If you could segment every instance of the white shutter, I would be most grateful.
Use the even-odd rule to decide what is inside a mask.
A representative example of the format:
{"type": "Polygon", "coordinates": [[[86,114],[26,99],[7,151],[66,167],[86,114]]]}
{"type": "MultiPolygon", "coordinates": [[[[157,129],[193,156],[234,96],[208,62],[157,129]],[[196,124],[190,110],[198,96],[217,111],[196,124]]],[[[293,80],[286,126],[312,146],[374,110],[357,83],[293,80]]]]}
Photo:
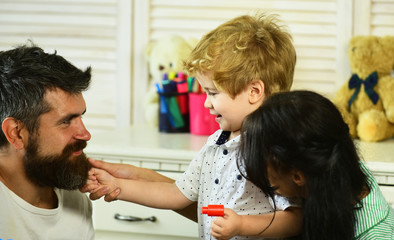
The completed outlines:
{"type": "Polygon", "coordinates": [[[372,0],[368,1],[362,0],[355,0],[355,9],[354,22],[355,24],[354,35],[374,35],[381,36],[390,35],[394,35],[394,0],[372,0]]]}
{"type": "MultiPolygon", "coordinates": [[[[120,64],[119,57],[120,48],[130,49],[130,36],[125,46],[122,47],[118,28],[120,18],[119,9],[122,1],[116,0],[86,0],[82,1],[72,0],[63,1],[59,0],[42,0],[38,1],[32,0],[0,0],[0,50],[7,50],[24,43],[29,39],[49,53],[57,49],[57,52],[78,67],[83,69],[91,65],[93,74],[91,88],[84,94],[87,104],[87,112],[84,117],[86,125],[91,129],[112,128],[119,122],[117,118],[117,96],[120,95],[118,75],[121,70],[125,77],[129,83],[131,78],[127,72],[130,68],[129,62],[126,62],[128,70],[124,71],[124,67],[120,64]]],[[[126,112],[130,113],[130,102],[127,98],[123,100],[126,105],[126,112]]],[[[130,92],[126,96],[129,98],[130,92]]]]}

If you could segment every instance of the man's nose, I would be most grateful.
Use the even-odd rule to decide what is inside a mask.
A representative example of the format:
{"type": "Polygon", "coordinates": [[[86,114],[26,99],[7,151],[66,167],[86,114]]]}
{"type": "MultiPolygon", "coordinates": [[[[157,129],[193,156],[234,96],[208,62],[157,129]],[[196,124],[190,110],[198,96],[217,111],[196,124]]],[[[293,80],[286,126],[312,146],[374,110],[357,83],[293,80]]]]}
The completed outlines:
{"type": "Polygon", "coordinates": [[[75,138],[80,140],[89,141],[91,139],[91,135],[89,131],[86,128],[82,120],[83,119],[80,119],[78,125],[77,133],[75,134],[75,138]]]}

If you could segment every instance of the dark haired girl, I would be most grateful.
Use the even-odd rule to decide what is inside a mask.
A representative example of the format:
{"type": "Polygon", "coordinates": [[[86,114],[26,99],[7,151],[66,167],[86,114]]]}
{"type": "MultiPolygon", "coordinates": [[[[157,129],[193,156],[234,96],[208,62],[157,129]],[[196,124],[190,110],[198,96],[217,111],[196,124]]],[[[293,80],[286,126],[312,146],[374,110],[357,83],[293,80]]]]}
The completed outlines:
{"type": "Polygon", "coordinates": [[[241,142],[241,152],[242,156],[240,166],[244,167],[247,178],[260,188],[268,195],[272,196],[276,194],[288,197],[300,197],[304,199],[303,213],[303,239],[318,239],[322,240],[343,239],[394,239],[394,212],[384,198],[373,176],[360,160],[347,126],[343,120],[339,111],[329,100],[319,94],[308,91],[294,91],[274,95],[266,100],[260,108],[248,116],[242,127],[241,142]]]}

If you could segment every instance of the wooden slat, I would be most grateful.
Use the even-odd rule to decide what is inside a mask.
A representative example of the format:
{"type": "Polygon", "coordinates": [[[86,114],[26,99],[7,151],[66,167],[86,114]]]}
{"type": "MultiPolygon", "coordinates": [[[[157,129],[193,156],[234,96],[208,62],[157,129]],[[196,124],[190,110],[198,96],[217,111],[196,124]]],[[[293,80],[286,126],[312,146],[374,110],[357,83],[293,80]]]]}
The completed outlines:
{"type": "Polygon", "coordinates": [[[78,0],[1,0],[1,2],[8,3],[20,2],[22,4],[26,3],[30,3],[55,4],[61,4],[68,3],[74,5],[78,5],[82,3],[84,4],[101,5],[105,5],[103,4],[110,5],[116,5],[117,1],[118,0],[82,0],[84,1],[78,0]]]}
{"type": "MultiPolygon", "coordinates": [[[[178,19],[186,19],[184,18],[200,20],[205,19],[215,19],[224,21],[236,16],[247,14],[254,14],[255,10],[251,10],[233,9],[230,10],[226,9],[212,9],[210,8],[204,9],[204,14],[202,15],[200,9],[189,8],[185,9],[171,8],[153,8],[151,13],[152,19],[163,19],[167,18],[178,19]]],[[[335,12],[314,12],[300,11],[278,10],[276,9],[271,11],[267,10],[267,12],[280,15],[282,20],[288,22],[319,23],[335,23],[335,12]]]]}
{"type": "Polygon", "coordinates": [[[311,82],[309,81],[305,82],[299,79],[295,79],[294,84],[293,82],[292,90],[307,90],[316,91],[316,92],[332,96],[336,89],[335,83],[334,85],[332,82],[320,83],[322,82],[311,82]]]}
{"type": "Polygon", "coordinates": [[[67,36],[67,37],[58,36],[56,37],[40,37],[42,36],[32,37],[29,33],[24,36],[19,35],[17,36],[1,36],[0,40],[0,44],[5,43],[9,45],[13,45],[17,44],[24,43],[29,39],[33,40],[37,44],[55,48],[60,49],[63,47],[72,47],[76,49],[81,48],[88,48],[92,49],[97,48],[103,48],[101,47],[107,48],[116,49],[116,39],[110,38],[107,39],[103,38],[75,38],[67,36]]]}
{"type": "Polygon", "coordinates": [[[303,57],[319,57],[323,59],[334,59],[336,58],[336,54],[335,47],[329,48],[328,46],[327,48],[321,47],[301,46],[298,46],[296,50],[298,58],[303,57]]]}
{"type": "Polygon", "coordinates": [[[299,47],[313,47],[332,48],[336,48],[336,37],[334,36],[329,37],[319,36],[305,36],[301,35],[297,36],[298,35],[293,35],[294,41],[294,45],[296,46],[296,50],[299,47]]]}
{"type": "Polygon", "coordinates": [[[39,13],[50,13],[55,14],[68,13],[72,15],[84,14],[99,15],[116,15],[117,11],[116,6],[112,4],[102,4],[98,1],[94,4],[90,3],[86,1],[81,1],[77,4],[70,4],[70,1],[62,2],[56,4],[52,1],[43,2],[35,1],[30,3],[25,1],[2,1],[0,11],[1,13],[6,12],[21,12],[38,14],[39,13]]]}
{"type": "Polygon", "coordinates": [[[43,14],[29,13],[23,12],[17,13],[1,13],[0,18],[1,23],[34,24],[56,25],[58,24],[62,25],[77,26],[95,26],[116,27],[116,22],[114,17],[109,16],[105,15],[101,16],[97,15],[80,15],[58,14],[49,13],[43,14]]]}
{"type": "Polygon", "coordinates": [[[374,2],[372,6],[371,11],[374,14],[393,14],[394,12],[394,1],[389,1],[385,2],[374,2]]]}
{"type": "Polygon", "coordinates": [[[306,70],[304,69],[319,70],[323,71],[326,70],[332,70],[334,73],[335,71],[335,59],[330,60],[330,59],[310,58],[307,59],[303,58],[298,58],[296,68],[306,70]]]}
{"type": "Polygon", "coordinates": [[[336,8],[336,4],[335,1],[282,1],[278,0],[274,1],[251,0],[237,1],[218,0],[214,1],[210,0],[188,1],[161,0],[160,0],[152,0],[152,6],[159,7],[182,7],[186,8],[190,7],[197,8],[207,8],[230,9],[254,9],[258,8],[271,9],[301,10],[306,11],[331,11],[335,12],[336,8]]]}
{"type": "MultiPolygon", "coordinates": [[[[374,26],[382,26],[389,27],[389,26],[394,28],[394,13],[392,14],[374,14],[371,20],[371,24],[374,26]]],[[[394,3],[393,4],[394,6],[394,3]]]]}
{"type": "Polygon", "coordinates": [[[306,82],[308,81],[313,82],[333,82],[337,76],[336,75],[335,71],[326,70],[322,71],[321,70],[317,71],[318,70],[305,69],[307,70],[301,69],[297,69],[294,74],[294,78],[302,80],[306,82]]]}

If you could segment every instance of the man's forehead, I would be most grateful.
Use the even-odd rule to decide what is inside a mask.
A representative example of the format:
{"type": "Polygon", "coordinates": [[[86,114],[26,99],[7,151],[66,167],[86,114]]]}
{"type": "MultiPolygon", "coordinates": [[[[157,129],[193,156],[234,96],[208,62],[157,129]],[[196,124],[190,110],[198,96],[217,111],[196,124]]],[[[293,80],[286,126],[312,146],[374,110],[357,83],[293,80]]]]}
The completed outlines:
{"type": "Polygon", "coordinates": [[[64,91],[60,89],[53,89],[51,90],[47,90],[44,96],[44,98],[47,103],[50,107],[52,112],[53,111],[74,112],[79,112],[81,113],[85,111],[86,107],[84,99],[82,93],[69,93],[64,91]]]}

